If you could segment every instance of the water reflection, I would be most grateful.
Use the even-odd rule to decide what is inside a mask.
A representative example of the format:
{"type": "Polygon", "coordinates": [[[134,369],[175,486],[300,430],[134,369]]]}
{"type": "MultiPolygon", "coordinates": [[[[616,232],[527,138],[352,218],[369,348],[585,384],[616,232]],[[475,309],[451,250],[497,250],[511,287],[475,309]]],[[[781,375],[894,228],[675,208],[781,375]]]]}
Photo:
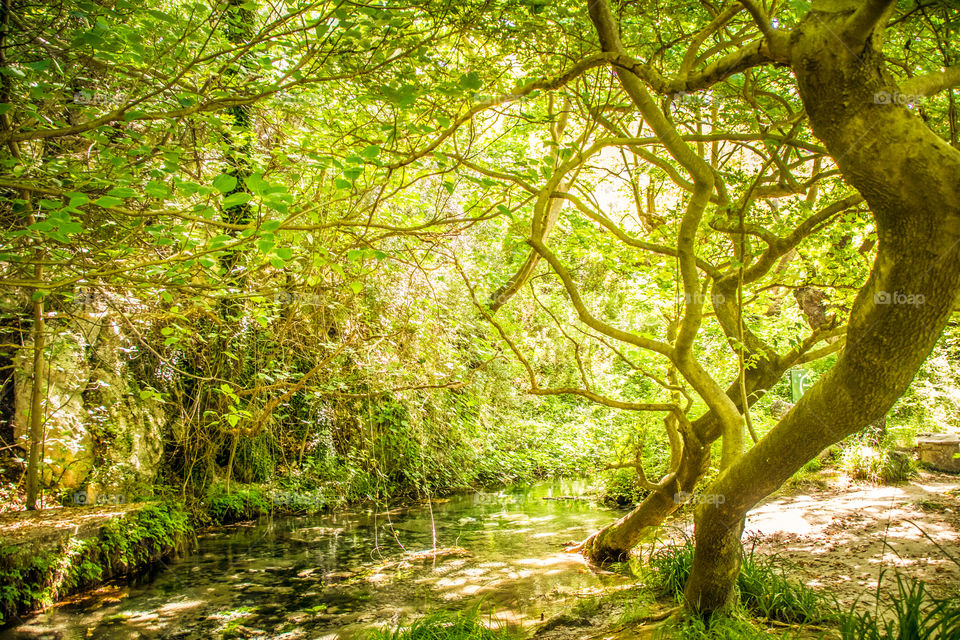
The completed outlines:
{"type": "Polygon", "coordinates": [[[615,515],[581,500],[543,500],[550,497],[582,495],[588,488],[581,481],[562,481],[525,489],[458,496],[420,508],[386,513],[348,512],[315,517],[270,519],[203,536],[196,554],[158,569],[134,584],[109,586],[81,599],[61,605],[0,634],[0,638],[116,639],[143,638],[197,639],[214,637],[349,638],[374,624],[395,624],[409,615],[445,607],[460,608],[480,600],[513,622],[524,623],[551,615],[571,604],[568,595],[622,579],[613,575],[595,575],[577,556],[561,553],[564,542],[580,539],[615,515]]]}

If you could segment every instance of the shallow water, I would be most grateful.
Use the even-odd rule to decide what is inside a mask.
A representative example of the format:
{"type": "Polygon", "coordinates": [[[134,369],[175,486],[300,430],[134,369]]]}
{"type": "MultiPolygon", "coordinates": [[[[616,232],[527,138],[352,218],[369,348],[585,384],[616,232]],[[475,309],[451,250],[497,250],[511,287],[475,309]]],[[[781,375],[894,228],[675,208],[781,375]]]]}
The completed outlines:
{"type": "Polygon", "coordinates": [[[625,580],[618,575],[593,573],[577,555],[563,554],[563,543],[581,539],[617,515],[583,500],[546,500],[542,498],[581,495],[590,489],[584,482],[567,480],[498,492],[462,495],[413,509],[383,513],[359,511],[309,517],[274,518],[201,536],[197,553],[164,565],[134,583],[112,585],[44,612],[0,633],[0,640],[19,638],[106,639],[149,638],[193,639],[210,638],[350,638],[373,626],[399,623],[417,614],[444,608],[460,609],[477,603],[511,623],[528,624],[573,606],[578,594],[625,580]],[[437,554],[417,554],[437,548],[437,554]]]}

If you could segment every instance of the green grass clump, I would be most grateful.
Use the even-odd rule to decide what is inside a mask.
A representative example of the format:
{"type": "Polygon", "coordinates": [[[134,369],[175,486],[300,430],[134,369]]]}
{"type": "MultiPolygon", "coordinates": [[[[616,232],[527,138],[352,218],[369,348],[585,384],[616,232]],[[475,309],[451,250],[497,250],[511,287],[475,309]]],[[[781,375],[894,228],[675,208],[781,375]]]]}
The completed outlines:
{"type": "MultiPolygon", "coordinates": [[[[857,612],[853,606],[841,623],[840,630],[843,640],[955,640],[960,638],[960,597],[937,599],[927,593],[924,583],[914,579],[906,579],[896,575],[898,591],[885,611],[857,612]]],[[[882,574],[878,586],[877,597],[880,602],[880,585],[883,579],[882,574]]]]}
{"type": "Polygon", "coordinates": [[[677,621],[668,623],[657,632],[656,638],[666,640],[767,640],[772,637],[787,639],[794,636],[789,633],[773,636],[766,631],[758,628],[745,619],[738,617],[715,617],[708,621],[699,618],[695,616],[687,616],[677,621]]]}
{"type": "MultiPolygon", "coordinates": [[[[749,551],[744,551],[740,573],[737,580],[737,586],[742,606],[753,615],[790,624],[807,624],[823,621],[829,618],[823,596],[803,584],[788,579],[782,568],[777,566],[778,558],[758,555],[752,546],[749,551]]],[[[687,536],[682,543],[669,545],[655,552],[649,560],[650,574],[648,579],[652,588],[661,596],[672,596],[680,600],[692,567],[694,551],[694,541],[687,536]]]]}
{"type": "Polygon", "coordinates": [[[840,453],[838,466],[841,471],[852,479],[877,483],[886,483],[893,484],[905,481],[915,474],[917,466],[915,462],[894,451],[883,448],[879,448],[857,442],[853,442],[840,453]]]}
{"type": "Polygon", "coordinates": [[[824,604],[824,596],[801,583],[789,580],[782,568],[778,567],[776,558],[763,556],[755,553],[755,547],[751,547],[749,551],[745,552],[738,583],[741,601],[745,607],[755,615],[782,622],[799,624],[821,621],[828,618],[824,604]]]}
{"type": "Polygon", "coordinates": [[[502,626],[484,624],[479,608],[475,607],[461,612],[440,611],[414,620],[409,626],[390,629],[371,630],[364,640],[518,640],[520,635],[502,626]]]}

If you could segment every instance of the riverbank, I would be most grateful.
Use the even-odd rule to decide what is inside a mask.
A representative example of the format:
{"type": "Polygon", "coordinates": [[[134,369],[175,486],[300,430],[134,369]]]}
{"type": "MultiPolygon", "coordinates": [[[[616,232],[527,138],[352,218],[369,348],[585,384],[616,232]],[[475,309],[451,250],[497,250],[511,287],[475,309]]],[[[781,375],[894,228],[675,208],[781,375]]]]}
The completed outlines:
{"type": "Polygon", "coordinates": [[[154,564],[179,555],[195,547],[196,538],[192,519],[182,505],[172,502],[159,502],[83,507],[69,507],[28,512],[12,512],[0,516],[0,625],[18,622],[23,614],[47,607],[68,596],[98,586],[113,577],[136,574],[154,564]]]}

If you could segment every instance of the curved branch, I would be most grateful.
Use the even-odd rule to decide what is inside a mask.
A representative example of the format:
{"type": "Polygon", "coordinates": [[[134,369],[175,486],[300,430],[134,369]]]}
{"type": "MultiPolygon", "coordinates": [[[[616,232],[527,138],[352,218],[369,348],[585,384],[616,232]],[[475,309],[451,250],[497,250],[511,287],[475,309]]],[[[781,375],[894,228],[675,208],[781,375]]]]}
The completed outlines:
{"type": "Polygon", "coordinates": [[[601,321],[591,314],[581,299],[578,289],[569,272],[558,259],[541,241],[532,238],[527,241],[537,252],[542,258],[548,262],[553,270],[560,278],[581,321],[591,328],[607,336],[633,345],[643,349],[654,351],[672,359],[673,355],[673,350],[671,346],[663,342],[641,336],[616,328],[601,321]]]}

